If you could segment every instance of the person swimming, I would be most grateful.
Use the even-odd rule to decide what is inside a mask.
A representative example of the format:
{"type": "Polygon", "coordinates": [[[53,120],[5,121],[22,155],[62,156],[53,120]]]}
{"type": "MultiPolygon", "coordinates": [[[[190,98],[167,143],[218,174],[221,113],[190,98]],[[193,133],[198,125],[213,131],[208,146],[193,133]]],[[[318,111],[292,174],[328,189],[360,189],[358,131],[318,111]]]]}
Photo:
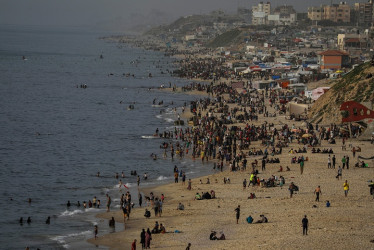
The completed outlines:
{"type": "Polygon", "coordinates": [[[47,223],[49,226],[50,222],[50,217],[49,215],[46,221],[46,225],[47,223]]]}

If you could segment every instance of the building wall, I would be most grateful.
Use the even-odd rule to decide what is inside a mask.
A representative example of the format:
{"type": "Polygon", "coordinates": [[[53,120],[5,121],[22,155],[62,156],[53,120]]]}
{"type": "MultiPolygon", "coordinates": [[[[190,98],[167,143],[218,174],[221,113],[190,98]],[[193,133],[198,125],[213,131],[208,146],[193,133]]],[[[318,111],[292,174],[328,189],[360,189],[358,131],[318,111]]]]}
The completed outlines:
{"type": "Polygon", "coordinates": [[[338,34],[337,43],[338,41],[338,49],[340,50],[344,50],[345,48],[345,43],[347,39],[354,38],[360,38],[360,35],[358,34],[338,34]]]}
{"type": "Polygon", "coordinates": [[[267,24],[267,16],[271,14],[271,6],[270,2],[265,3],[261,2],[256,5],[252,6],[252,24],[255,25],[262,25],[267,24]]]}
{"type": "Polygon", "coordinates": [[[350,6],[344,3],[343,4],[323,5],[325,6],[317,7],[309,7],[308,10],[308,18],[314,21],[329,20],[335,22],[349,23],[351,21],[350,18],[350,6]]]}
{"type": "Polygon", "coordinates": [[[321,7],[309,7],[308,10],[308,18],[312,20],[313,21],[318,21],[322,20],[323,12],[323,8],[321,7]]]}
{"type": "Polygon", "coordinates": [[[358,19],[354,21],[356,21],[358,25],[369,26],[371,26],[373,19],[373,4],[370,2],[366,3],[355,3],[355,10],[357,18],[358,19]]]}
{"type": "Polygon", "coordinates": [[[322,56],[321,70],[322,69],[340,69],[342,64],[342,56],[322,56]]]}
{"type": "Polygon", "coordinates": [[[334,4],[332,5],[328,5],[324,6],[323,17],[322,19],[325,20],[329,20],[334,22],[338,22],[349,23],[350,21],[350,6],[346,4],[342,4],[336,5],[338,4],[334,4]]]}

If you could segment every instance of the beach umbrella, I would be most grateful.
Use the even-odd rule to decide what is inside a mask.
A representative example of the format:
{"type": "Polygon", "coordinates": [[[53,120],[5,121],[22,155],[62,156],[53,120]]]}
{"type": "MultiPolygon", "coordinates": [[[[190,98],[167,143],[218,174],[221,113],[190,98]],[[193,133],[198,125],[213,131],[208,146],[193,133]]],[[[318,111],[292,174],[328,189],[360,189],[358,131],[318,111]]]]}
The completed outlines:
{"type": "Polygon", "coordinates": [[[312,135],[310,134],[305,134],[301,137],[305,138],[312,137],[312,135]]]}

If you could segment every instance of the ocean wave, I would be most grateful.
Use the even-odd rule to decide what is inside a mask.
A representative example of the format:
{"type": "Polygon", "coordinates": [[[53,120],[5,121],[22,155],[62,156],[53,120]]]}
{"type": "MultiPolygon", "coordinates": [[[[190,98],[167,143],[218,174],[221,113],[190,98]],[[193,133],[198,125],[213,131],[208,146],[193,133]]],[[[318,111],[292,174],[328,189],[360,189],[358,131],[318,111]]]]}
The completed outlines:
{"type": "Polygon", "coordinates": [[[144,136],[144,135],[140,137],[143,139],[152,139],[157,138],[159,137],[153,136],[144,136]]]}
{"type": "Polygon", "coordinates": [[[59,217],[62,217],[73,216],[77,214],[81,214],[81,213],[94,211],[97,209],[95,208],[87,208],[82,210],[78,209],[72,211],[66,210],[65,211],[61,213],[59,217]]]}
{"type": "Polygon", "coordinates": [[[166,123],[167,122],[171,122],[170,123],[174,122],[174,120],[170,118],[165,118],[166,123]]]}
{"type": "Polygon", "coordinates": [[[162,115],[156,115],[156,118],[161,119],[162,119],[162,115]]]}
{"type": "Polygon", "coordinates": [[[56,241],[61,244],[62,244],[64,248],[69,248],[69,246],[70,245],[66,244],[66,239],[69,238],[74,238],[78,237],[85,236],[85,237],[93,233],[92,232],[92,231],[87,230],[79,233],[73,233],[65,235],[51,237],[50,239],[54,241],[56,241]]]}
{"type": "Polygon", "coordinates": [[[76,210],[71,211],[65,210],[65,211],[61,213],[60,217],[71,216],[78,214],[83,213],[83,211],[78,209],[76,210]]]}
{"type": "Polygon", "coordinates": [[[160,176],[156,179],[159,181],[165,180],[170,178],[171,177],[160,176]]]}

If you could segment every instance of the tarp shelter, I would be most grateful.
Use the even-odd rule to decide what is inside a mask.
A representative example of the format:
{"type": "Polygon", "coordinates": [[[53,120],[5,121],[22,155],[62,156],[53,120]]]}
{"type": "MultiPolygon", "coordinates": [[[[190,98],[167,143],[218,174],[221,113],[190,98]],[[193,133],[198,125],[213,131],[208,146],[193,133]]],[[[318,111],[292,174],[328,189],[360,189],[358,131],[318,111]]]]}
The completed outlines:
{"type": "Polygon", "coordinates": [[[288,106],[289,115],[294,115],[296,117],[302,116],[306,116],[307,115],[308,105],[306,104],[299,104],[295,102],[290,102],[287,104],[288,106]]]}
{"type": "Polygon", "coordinates": [[[311,98],[314,100],[316,100],[330,89],[330,87],[320,87],[312,90],[311,98]]]}

